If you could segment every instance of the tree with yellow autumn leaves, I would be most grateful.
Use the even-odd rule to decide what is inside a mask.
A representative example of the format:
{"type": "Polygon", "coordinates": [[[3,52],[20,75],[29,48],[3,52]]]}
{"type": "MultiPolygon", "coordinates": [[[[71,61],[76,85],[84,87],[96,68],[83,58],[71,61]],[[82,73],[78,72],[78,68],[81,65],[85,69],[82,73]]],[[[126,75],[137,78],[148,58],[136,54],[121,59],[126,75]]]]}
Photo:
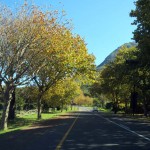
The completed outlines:
{"type": "Polygon", "coordinates": [[[37,102],[38,114],[38,118],[41,118],[41,102],[44,94],[53,86],[58,82],[65,80],[68,78],[76,78],[76,80],[81,80],[87,81],[94,78],[93,77],[95,70],[94,60],[94,56],[89,54],[88,53],[84,40],[78,35],[74,35],[69,28],[65,26],[66,22],[59,22],[59,15],[57,11],[43,12],[35,6],[28,6],[26,3],[25,5],[14,14],[14,13],[6,8],[2,8],[0,14],[0,84],[1,86],[4,104],[2,117],[1,124],[1,129],[7,129],[7,123],[10,104],[12,98],[12,94],[17,86],[21,86],[25,85],[30,82],[32,83],[35,82],[38,88],[37,102]]]}

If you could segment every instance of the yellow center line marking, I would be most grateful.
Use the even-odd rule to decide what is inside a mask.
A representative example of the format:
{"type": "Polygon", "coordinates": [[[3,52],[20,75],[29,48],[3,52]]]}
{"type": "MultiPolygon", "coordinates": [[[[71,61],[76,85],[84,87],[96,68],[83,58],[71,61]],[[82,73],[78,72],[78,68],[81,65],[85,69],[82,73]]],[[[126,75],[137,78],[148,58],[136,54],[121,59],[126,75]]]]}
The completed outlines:
{"type": "Polygon", "coordinates": [[[77,116],[72,124],[63,137],[57,146],[55,150],[60,150],[62,146],[62,145],[66,139],[72,129],[76,122],[80,114],[79,112],[78,116],[77,116]]]}

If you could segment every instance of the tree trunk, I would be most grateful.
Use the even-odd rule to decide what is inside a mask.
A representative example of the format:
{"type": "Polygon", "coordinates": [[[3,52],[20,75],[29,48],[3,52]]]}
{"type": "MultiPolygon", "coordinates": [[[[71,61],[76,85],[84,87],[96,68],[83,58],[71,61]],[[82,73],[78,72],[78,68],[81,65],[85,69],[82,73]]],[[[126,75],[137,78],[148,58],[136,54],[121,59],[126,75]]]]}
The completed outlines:
{"type": "Polygon", "coordinates": [[[10,103],[12,98],[11,97],[12,95],[10,93],[10,88],[11,90],[10,85],[6,85],[6,88],[4,94],[4,106],[2,116],[1,125],[0,129],[3,130],[7,130],[8,118],[10,103]]]}
{"type": "Polygon", "coordinates": [[[9,94],[13,95],[10,97],[12,98],[10,103],[9,112],[8,119],[10,120],[14,120],[15,118],[15,88],[13,88],[12,92],[9,94]]]}
{"type": "Polygon", "coordinates": [[[147,118],[148,110],[147,109],[146,98],[144,98],[143,105],[144,112],[144,116],[146,116],[147,118]]]}
{"type": "Polygon", "coordinates": [[[125,102],[125,111],[124,109],[126,115],[128,112],[128,99],[126,97],[125,102]]]}
{"type": "Polygon", "coordinates": [[[63,101],[62,99],[62,101],[61,112],[63,111],[63,105],[64,107],[63,101]]]}
{"type": "Polygon", "coordinates": [[[117,94],[115,92],[113,95],[114,100],[113,107],[114,114],[117,114],[118,110],[118,101],[117,94]]]}
{"type": "Polygon", "coordinates": [[[44,94],[40,93],[38,95],[37,102],[37,106],[38,110],[37,115],[37,119],[41,119],[42,115],[41,117],[41,107],[42,95],[44,94]]]}

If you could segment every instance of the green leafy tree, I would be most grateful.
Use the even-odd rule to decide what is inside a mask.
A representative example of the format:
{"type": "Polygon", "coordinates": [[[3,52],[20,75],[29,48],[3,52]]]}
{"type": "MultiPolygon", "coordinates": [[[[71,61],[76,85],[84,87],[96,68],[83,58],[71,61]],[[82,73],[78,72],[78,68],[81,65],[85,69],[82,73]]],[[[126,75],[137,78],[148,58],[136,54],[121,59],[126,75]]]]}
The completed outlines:
{"type": "Polygon", "coordinates": [[[17,109],[20,110],[24,110],[22,109],[26,110],[35,109],[37,105],[35,104],[37,104],[37,100],[36,100],[37,98],[38,90],[36,86],[26,86],[24,87],[18,87],[16,90],[16,104],[15,104],[17,109]]]}
{"type": "Polygon", "coordinates": [[[149,69],[150,62],[150,58],[149,60],[150,54],[150,10],[149,12],[150,6],[150,1],[148,0],[137,0],[135,3],[136,7],[134,11],[133,9],[130,14],[131,17],[135,17],[134,23],[132,24],[137,26],[136,30],[133,32],[135,41],[138,43],[138,47],[140,50],[140,54],[138,55],[138,59],[140,66],[138,66],[140,81],[138,84],[139,89],[142,91],[141,93],[143,101],[144,109],[144,114],[147,115],[148,108],[150,104],[149,104],[150,102],[148,97],[149,93],[149,89],[150,81],[149,77],[150,67],[149,69]]]}
{"type": "Polygon", "coordinates": [[[135,3],[136,8],[134,9],[136,10],[132,10],[130,14],[131,17],[135,17],[135,19],[133,23],[132,24],[137,26],[136,30],[133,32],[134,36],[134,40],[138,43],[138,46],[141,52],[142,62],[149,68],[150,61],[149,56],[150,58],[150,10],[150,1],[148,0],[137,0],[135,3]]]}
{"type": "Polygon", "coordinates": [[[137,88],[137,84],[139,81],[139,77],[137,67],[134,67],[134,64],[129,64],[128,62],[135,60],[136,61],[138,51],[136,47],[134,47],[128,48],[123,46],[120,50],[116,56],[115,60],[107,65],[106,65],[104,69],[99,72],[99,75],[97,79],[98,83],[93,86],[97,89],[93,92],[98,91],[100,92],[97,94],[105,94],[107,98],[111,100],[112,101],[114,105],[114,110],[116,114],[118,108],[121,103],[125,104],[126,109],[127,111],[127,105],[129,102],[129,100],[130,94],[135,84],[137,88]]]}

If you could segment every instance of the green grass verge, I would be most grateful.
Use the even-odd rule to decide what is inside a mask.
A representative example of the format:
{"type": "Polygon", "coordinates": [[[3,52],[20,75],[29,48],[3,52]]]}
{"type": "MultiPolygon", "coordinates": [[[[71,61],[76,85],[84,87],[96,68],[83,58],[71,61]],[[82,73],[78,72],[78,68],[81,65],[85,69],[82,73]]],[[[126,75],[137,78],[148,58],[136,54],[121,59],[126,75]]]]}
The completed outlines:
{"type": "Polygon", "coordinates": [[[100,111],[107,112],[111,112],[111,110],[109,109],[103,108],[99,108],[100,111]]]}
{"type": "Polygon", "coordinates": [[[42,118],[43,119],[37,120],[37,114],[33,114],[23,115],[22,116],[16,115],[18,116],[14,119],[16,120],[10,121],[8,123],[8,129],[3,131],[0,131],[0,134],[2,134],[16,130],[20,130],[27,127],[44,120],[55,118],[61,115],[63,115],[67,113],[72,111],[76,111],[75,109],[71,110],[69,109],[68,111],[64,111],[62,112],[58,111],[51,113],[42,113],[42,118]]]}

